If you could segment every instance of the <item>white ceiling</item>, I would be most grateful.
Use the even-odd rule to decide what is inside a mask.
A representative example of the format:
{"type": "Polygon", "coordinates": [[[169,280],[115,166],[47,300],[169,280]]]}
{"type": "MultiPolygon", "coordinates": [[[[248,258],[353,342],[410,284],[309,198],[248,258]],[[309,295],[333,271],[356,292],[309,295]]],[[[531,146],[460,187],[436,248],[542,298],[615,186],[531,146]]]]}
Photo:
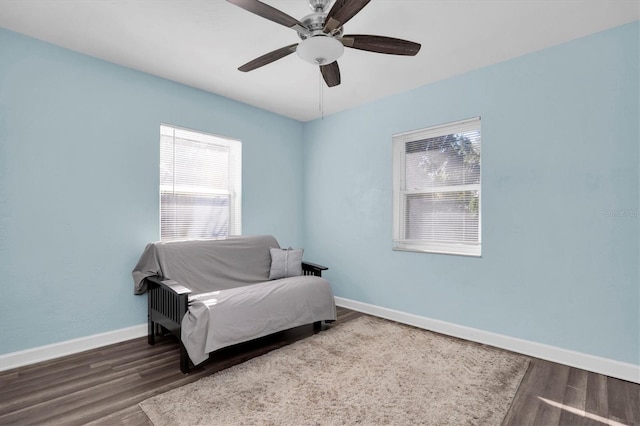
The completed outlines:
{"type": "MultiPolygon", "coordinates": [[[[237,67],[265,53],[299,41],[294,31],[250,13],[223,0],[0,0],[0,26],[92,56],[234,99],[302,121],[320,117],[320,79],[318,68],[303,61],[294,54],[249,73],[237,72],[237,67]]],[[[347,49],[339,62],[343,84],[333,88],[322,87],[324,115],[329,114],[570,40],[637,20],[640,14],[640,0],[374,0],[345,25],[345,34],[374,34],[406,39],[423,44],[417,57],[392,56],[347,49]]],[[[310,13],[307,0],[262,0],[298,19],[310,13]]]]}

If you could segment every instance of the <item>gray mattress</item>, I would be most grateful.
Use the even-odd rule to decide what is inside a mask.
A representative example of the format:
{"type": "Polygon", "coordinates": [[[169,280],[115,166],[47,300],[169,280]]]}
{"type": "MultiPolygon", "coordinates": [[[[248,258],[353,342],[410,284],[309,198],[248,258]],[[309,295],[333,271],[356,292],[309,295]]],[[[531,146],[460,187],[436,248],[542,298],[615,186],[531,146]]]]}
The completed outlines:
{"type": "Polygon", "coordinates": [[[193,363],[198,364],[207,359],[209,353],[225,347],[294,327],[318,321],[337,319],[333,294],[329,282],[324,278],[312,276],[299,276],[260,283],[248,286],[217,291],[196,296],[191,299],[188,313],[183,317],[181,339],[193,363]]]}

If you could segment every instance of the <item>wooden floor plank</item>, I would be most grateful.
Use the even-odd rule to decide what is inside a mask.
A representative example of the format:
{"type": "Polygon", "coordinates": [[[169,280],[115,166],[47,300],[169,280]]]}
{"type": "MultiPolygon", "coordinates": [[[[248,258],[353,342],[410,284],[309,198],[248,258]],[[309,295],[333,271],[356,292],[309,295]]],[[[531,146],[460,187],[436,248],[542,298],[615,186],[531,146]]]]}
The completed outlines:
{"type": "Polygon", "coordinates": [[[528,426],[534,424],[536,414],[541,403],[540,398],[551,373],[552,367],[551,363],[544,361],[532,360],[528,370],[517,392],[511,407],[503,422],[503,426],[528,426]]]}
{"type": "Polygon", "coordinates": [[[153,424],[139,407],[135,405],[112,413],[101,418],[86,423],[86,426],[111,426],[115,425],[124,426],[153,426],[153,424]]]}
{"type": "Polygon", "coordinates": [[[607,376],[608,404],[610,419],[621,422],[628,421],[633,425],[640,424],[640,389],[631,383],[607,376]]]}
{"type": "Polygon", "coordinates": [[[585,411],[597,418],[608,419],[609,417],[608,391],[607,384],[607,377],[599,374],[589,372],[587,380],[587,391],[585,407],[585,411]]]}
{"type": "Polygon", "coordinates": [[[560,424],[560,420],[563,410],[563,403],[567,386],[569,375],[571,368],[563,365],[549,363],[553,366],[546,380],[545,386],[539,397],[541,402],[538,407],[537,413],[533,423],[538,425],[549,425],[560,424]]]}
{"type": "MultiPolygon", "coordinates": [[[[144,337],[50,361],[0,373],[0,425],[63,425],[67,426],[89,424],[94,426],[117,425],[151,426],[150,421],[137,404],[148,398],[195,381],[313,334],[313,326],[304,326],[219,351],[213,354],[208,362],[194,369],[186,376],[179,371],[179,350],[176,339],[169,337],[161,339],[153,346],[148,345],[144,337]]],[[[509,426],[604,425],[602,419],[610,419],[626,425],[640,425],[640,385],[533,358],[502,425],[509,426]],[[550,405],[543,400],[551,401],[556,405],[550,405]]],[[[338,307],[338,325],[365,314],[338,307]]]]}
{"type": "MultiPolygon", "coordinates": [[[[588,374],[585,370],[571,368],[568,378],[565,392],[562,403],[565,407],[573,408],[579,413],[584,412],[586,403],[587,380],[588,374]]],[[[563,409],[559,419],[559,425],[580,425],[584,419],[584,416],[577,414],[573,411],[567,409],[563,409]]]]}

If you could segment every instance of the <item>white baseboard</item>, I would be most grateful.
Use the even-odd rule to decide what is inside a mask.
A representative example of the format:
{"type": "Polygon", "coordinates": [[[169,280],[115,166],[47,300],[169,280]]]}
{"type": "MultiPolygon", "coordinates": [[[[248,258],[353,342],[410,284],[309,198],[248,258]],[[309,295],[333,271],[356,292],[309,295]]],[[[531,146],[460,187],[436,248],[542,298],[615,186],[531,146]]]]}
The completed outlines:
{"type": "Polygon", "coordinates": [[[0,355],[0,371],[3,371],[19,367],[49,360],[109,345],[136,338],[142,337],[147,335],[147,323],[139,325],[125,328],[66,341],[2,355],[0,355]]]}
{"type": "Polygon", "coordinates": [[[339,297],[335,297],[336,305],[357,311],[443,334],[500,348],[530,356],[613,377],[640,384],[640,365],[631,364],[534,342],[485,331],[403,312],[339,297]]]}
{"type": "MultiPolygon", "coordinates": [[[[590,371],[640,384],[640,366],[582,353],[534,342],[459,325],[339,297],[334,297],[337,305],[357,311],[455,337],[504,349],[530,356],[590,371]]],[[[7,370],[53,359],[140,337],[147,336],[147,324],[139,325],[21,351],[0,355],[0,371],[7,370]]]]}

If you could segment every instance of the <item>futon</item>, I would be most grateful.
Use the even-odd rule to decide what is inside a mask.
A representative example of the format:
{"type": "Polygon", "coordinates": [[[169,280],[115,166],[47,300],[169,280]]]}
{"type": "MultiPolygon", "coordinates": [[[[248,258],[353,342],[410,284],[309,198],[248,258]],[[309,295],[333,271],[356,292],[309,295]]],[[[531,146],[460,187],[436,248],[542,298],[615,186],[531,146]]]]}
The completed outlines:
{"type": "Polygon", "coordinates": [[[180,369],[187,374],[190,368],[189,359],[195,366],[205,361],[210,353],[222,348],[302,325],[314,323],[317,327],[322,321],[334,321],[336,317],[335,303],[330,283],[321,276],[326,267],[301,260],[301,250],[281,249],[276,239],[269,235],[241,236],[218,239],[150,243],[145,248],[132,273],[135,295],[148,294],[148,343],[154,345],[156,336],[170,332],[180,338],[181,352],[180,369]]]}

